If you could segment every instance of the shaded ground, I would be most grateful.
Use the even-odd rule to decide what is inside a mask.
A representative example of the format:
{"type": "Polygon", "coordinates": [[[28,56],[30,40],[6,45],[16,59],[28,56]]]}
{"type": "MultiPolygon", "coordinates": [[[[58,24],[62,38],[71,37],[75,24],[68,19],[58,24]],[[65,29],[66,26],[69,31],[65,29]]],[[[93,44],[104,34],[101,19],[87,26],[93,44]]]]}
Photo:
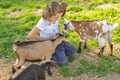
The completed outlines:
{"type": "MultiPolygon", "coordinates": [[[[46,73],[47,77],[47,80],[120,80],[120,74],[116,73],[111,73],[107,74],[107,76],[102,77],[98,77],[98,76],[91,72],[87,73],[88,74],[83,74],[79,76],[75,77],[64,78],[59,72],[57,68],[52,68],[53,76],[48,76],[46,73]]],[[[76,54],[75,57],[76,59],[71,63],[69,63],[70,67],[70,70],[74,70],[73,71],[79,67],[80,66],[79,61],[84,58],[85,59],[87,59],[90,63],[97,64],[95,65],[99,64],[99,59],[100,59],[96,54],[99,50],[100,49],[93,48],[93,50],[89,52],[85,52],[81,54],[76,54]]],[[[8,80],[8,79],[11,75],[11,65],[16,61],[14,60],[0,59],[0,80],[8,80]]],[[[114,44],[114,54],[118,54],[120,51],[120,44],[114,44]]],[[[105,49],[105,53],[109,53],[108,45],[105,49]]],[[[26,63],[25,66],[28,65],[32,64],[30,63],[26,63]]],[[[115,61],[119,64],[120,62],[120,61],[115,61]]],[[[25,68],[24,66],[23,70],[25,68]]]]}

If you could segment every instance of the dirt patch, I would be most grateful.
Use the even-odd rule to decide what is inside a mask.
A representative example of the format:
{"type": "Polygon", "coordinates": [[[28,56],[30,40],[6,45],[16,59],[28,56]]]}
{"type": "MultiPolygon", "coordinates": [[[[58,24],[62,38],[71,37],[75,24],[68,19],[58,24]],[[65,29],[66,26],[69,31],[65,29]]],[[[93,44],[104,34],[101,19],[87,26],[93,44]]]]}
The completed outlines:
{"type": "Polygon", "coordinates": [[[109,8],[116,8],[117,4],[113,4],[109,3],[110,4],[104,4],[97,7],[104,9],[109,8]]]}
{"type": "Polygon", "coordinates": [[[36,16],[38,16],[42,14],[43,9],[39,9],[34,11],[33,10],[33,14],[36,16]]]}
{"type": "Polygon", "coordinates": [[[85,5],[89,2],[85,1],[79,1],[78,4],[83,5],[85,5]]]}
{"type": "MultiPolygon", "coordinates": [[[[8,18],[9,17],[15,17],[19,16],[24,12],[21,11],[17,11],[11,12],[10,9],[7,9],[8,12],[9,13],[4,16],[8,18]]],[[[33,11],[33,15],[37,16],[41,15],[43,10],[42,9],[38,9],[38,10],[33,11]]]]}
{"type": "Polygon", "coordinates": [[[20,16],[22,13],[22,11],[18,11],[10,12],[9,10],[9,14],[6,14],[5,17],[13,17],[20,16]]]}
{"type": "Polygon", "coordinates": [[[11,71],[12,67],[11,69],[12,63],[15,61],[13,60],[1,59],[0,60],[0,80],[7,80],[11,75],[11,71]]]}
{"type": "MultiPolygon", "coordinates": [[[[105,76],[101,77],[99,77],[96,75],[94,74],[96,73],[91,72],[84,74],[74,77],[65,78],[64,76],[59,73],[58,69],[53,67],[52,69],[53,75],[54,76],[48,76],[46,73],[47,79],[45,80],[120,80],[120,74],[116,73],[110,73],[105,76]]],[[[87,59],[90,63],[98,65],[99,63],[100,57],[97,56],[97,51],[98,53],[99,49],[95,47],[92,48],[94,49],[88,52],[85,52],[81,54],[76,54],[75,56],[75,60],[71,63],[67,64],[70,65],[70,69],[72,72],[72,70],[74,71],[75,70],[80,66],[82,65],[78,62],[82,59],[87,59]]],[[[11,73],[11,68],[12,64],[16,61],[12,59],[0,59],[0,80],[8,80],[9,77],[10,79],[11,73]]],[[[114,54],[119,54],[120,50],[120,44],[114,44],[114,54]]],[[[106,46],[104,54],[105,53],[109,53],[109,48],[110,47],[106,46]]],[[[30,63],[26,63],[25,66],[31,65],[33,63],[28,62],[30,63]]],[[[114,61],[119,64],[120,62],[119,60],[114,61]]],[[[25,67],[21,68],[23,69],[27,68],[25,67]]],[[[107,55],[109,54],[105,54],[103,55],[107,55]]],[[[39,64],[41,63],[36,63],[39,64]]]]}

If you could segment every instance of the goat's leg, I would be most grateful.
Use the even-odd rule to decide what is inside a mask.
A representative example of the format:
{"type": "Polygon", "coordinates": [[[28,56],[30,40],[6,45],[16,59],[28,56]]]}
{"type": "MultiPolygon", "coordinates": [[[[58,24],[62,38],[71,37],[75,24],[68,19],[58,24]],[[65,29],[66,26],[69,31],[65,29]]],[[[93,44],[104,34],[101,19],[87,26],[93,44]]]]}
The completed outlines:
{"type": "Polygon", "coordinates": [[[99,38],[98,40],[100,47],[101,47],[99,52],[98,55],[99,56],[101,57],[102,53],[103,54],[105,46],[104,47],[105,39],[103,38],[99,38]]]}
{"type": "Polygon", "coordinates": [[[110,55],[111,57],[113,54],[113,45],[111,44],[110,46],[109,44],[111,52],[110,55]]]}
{"type": "Polygon", "coordinates": [[[21,59],[18,59],[18,63],[12,67],[15,68],[13,70],[13,74],[20,69],[23,64],[24,64],[25,60],[21,59]]]}
{"type": "Polygon", "coordinates": [[[15,73],[16,69],[15,71],[15,67],[18,63],[18,59],[17,57],[15,64],[12,65],[12,74],[15,73]]]}
{"type": "Polygon", "coordinates": [[[112,38],[112,34],[110,33],[108,37],[108,41],[111,53],[110,51],[110,54],[112,57],[113,53],[113,49],[112,38]]]}
{"type": "Polygon", "coordinates": [[[49,65],[48,67],[48,71],[47,69],[48,75],[52,75],[51,69],[49,65]]]}
{"type": "Polygon", "coordinates": [[[84,49],[88,48],[87,47],[87,40],[85,40],[84,45],[84,49]]]}
{"type": "Polygon", "coordinates": [[[99,52],[98,55],[99,56],[101,57],[102,53],[103,55],[104,49],[106,47],[101,47],[99,52]]]}
{"type": "Polygon", "coordinates": [[[80,40],[78,49],[77,53],[81,53],[82,47],[82,42],[80,40]]]}
{"type": "Polygon", "coordinates": [[[18,69],[22,68],[21,67],[21,66],[17,68],[14,67],[17,65],[12,65],[12,74],[14,74],[17,70],[18,69]]]}

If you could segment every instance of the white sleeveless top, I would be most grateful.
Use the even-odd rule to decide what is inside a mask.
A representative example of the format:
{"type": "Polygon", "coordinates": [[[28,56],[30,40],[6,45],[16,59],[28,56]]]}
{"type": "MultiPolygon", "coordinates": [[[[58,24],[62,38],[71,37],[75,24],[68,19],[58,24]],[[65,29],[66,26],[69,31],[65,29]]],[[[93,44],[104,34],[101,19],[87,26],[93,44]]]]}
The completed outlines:
{"type": "Polygon", "coordinates": [[[55,34],[59,32],[58,23],[58,19],[55,23],[51,24],[48,22],[48,21],[41,17],[41,18],[37,24],[36,27],[40,29],[40,36],[43,37],[48,38],[49,37],[53,34],[55,34]]]}

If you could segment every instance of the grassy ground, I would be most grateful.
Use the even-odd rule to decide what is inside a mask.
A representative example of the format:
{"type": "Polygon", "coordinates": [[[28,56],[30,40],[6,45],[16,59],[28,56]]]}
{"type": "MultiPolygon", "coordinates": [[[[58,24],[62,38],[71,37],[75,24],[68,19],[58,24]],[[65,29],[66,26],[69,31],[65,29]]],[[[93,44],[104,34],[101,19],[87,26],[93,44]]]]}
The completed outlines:
{"type": "MultiPolygon", "coordinates": [[[[93,49],[89,51],[86,51],[81,54],[77,54],[68,58],[69,62],[67,65],[64,65],[60,67],[53,67],[51,71],[52,71],[53,75],[54,76],[48,76],[46,73],[46,77],[47,79],[45,80],[120,80],[120,68],[119,63],[120,65],[120,59],[116,57],[104,56],[101,58],[96,55],[96,53],[97,53],[99,49],[95,47],[93,47],[93,49]]],[[[11,73],[11,65],[16,62],[15,61],[14,59],[0,59],[0,80],[8,80],[9,77],[10,79],[11,73]]],[[[115,44],[116,46],[114,48],[114,53],[120,52],[120,44],[115,44]]],[[[26,68],[28,66],[34,63],[27,62],[29,63],[25,63],[23,68],[22,69],[26,68]]],[[[105,51],[106,54],[108,51],[108,46],[107,44],[105,51]]],[[[40,62],[36,63],[33,64],[40,64],[40,62]]],[[[21,71],[20,69],[19,73],[21,71]]],[[[17,75],[16,73],[15,75],[17,75]]]]}
{"type": "MultiPolygon", "coordinates": [[[[0,0],[0,58],[15,59],[16,56],[15,55],[12,49],[12,42],[16,39],[20,39],[21,41],[29,39],[27,37],[27,34],[33,27],[38,21],[40,19],[42,10],[43,10],[48,2],[52,0],[16,0],[0,0]]],[[[118,0],[75,0],[58,0],[62,2],[66,2],[69,4],[67,8],[67,12],[65,16],[67,19],[72,20],[107,20],[111,25],[116,22],[120,23],[120,1],[118,0]]],[[[120,65],[116,63],[113,62],[114,58],[118,60],[119,61],[120,54],[119,50],[115,56],[116,57],[105,56],[107,57],[101,57],[100,61],[99,66],[96,66],[96,64],[90,64],[88,60],[83,59],[78,61],[82,65],[78,67],[75,71],[71,72],[69,69],[69,65],[65,65],[60,68],[60,73],[66,77],[77,76],[86,73],[90,72],[94,72],[100,76],[103,76],[110,72],[110,71],[115,72],[120,72],[120,65]]],[[[77,48],[78,46],[79,37],[78,36],[75,32],[71,31],[65,35],[68,40],[77,48]]],[[[114,31],[113,36],[113,42],[116,44],[120,44],[120,26],[114,31]]],[[[88,42],[88,49],[85,49],[84,52],[88,52],[94,49],[92,48],[95,47],[99,48],[98,44],[96,41],[90,40],[88,42]]],[[[75,57],[68,57],[68,59],[69,63],[73,63],[76,59],[75,57]]],[[[62,31],[62,25],[63,20],[61,18],[60,24],[59,24],[62,31]]],[[[116,48],[119,49],[120,49],[120,48],[116,48]]]]}

